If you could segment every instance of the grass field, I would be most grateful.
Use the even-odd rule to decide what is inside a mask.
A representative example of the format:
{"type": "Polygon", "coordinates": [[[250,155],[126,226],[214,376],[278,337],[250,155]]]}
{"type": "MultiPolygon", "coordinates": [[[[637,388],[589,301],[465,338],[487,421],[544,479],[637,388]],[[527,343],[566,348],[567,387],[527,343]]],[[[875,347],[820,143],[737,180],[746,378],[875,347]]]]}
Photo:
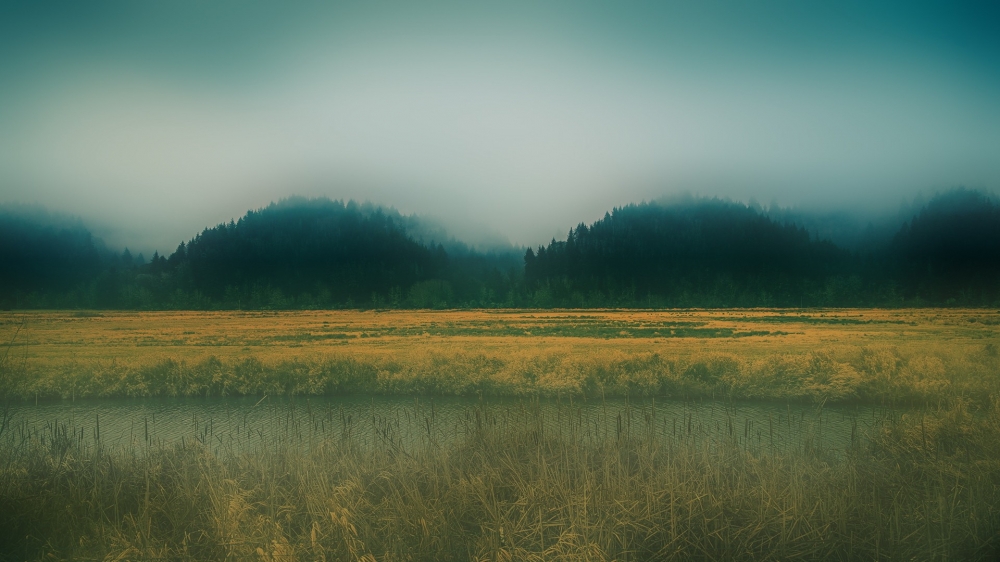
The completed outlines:
{"type": "Polygon", "coordinates": [[[373,418],[375,443],[318,434],[305,449],[274,427],[273,438],[248,451],[207,446],[206,433],[175,441],[107,445],[100,437],[53,419],[41,428],[0,421],[0,560],[491,560],[995,560],[1000,548],[1000,312],[951,310],[716,311],[630,312],[612,311],[184,313],[3,313],[0,329],[8,344],[0,366],[0,384],[9,408],[31,408],[31,400],[107,397],[377,393],[509,395],[526,397],[513,416],[483,402],[471,409],[460,439],[402,444],[392,438],[392,422],[373,418]],[[552,395],[795,400],[814,401],[818,412],[829,402],[872,402],[889,415],[865,422],[847,449],[834,452],[813,446],[822,436],[805,435],[794,448],[750,447],[737,427],[697,440],[641,407],[606,414],[619,420],[614,433],[591,432],[588,420],[553,423],[531,397],[552,395]]]}
{"type": "Polygon", "coordinates": [[[888,402],[931,402],[957,397],[985,403],[1000,387],[1000,312],[989,310],[922,309],[896,310],[561,311],[79,312],[2,313],[0,333],[9,343],[0,388],[11,399],[266,394],[411,393],[461,395],[613,395],[888,402]]]}
{"type": "Polygon", "coordinates": [[[873,420],[850,446],[836,455],[811,445],[811,435],[791,450],[749,446],[740,429],[706,440],[659,422],[651,408],[639,407],[608,412],[622,421],[617,430],[606,434],[589,430],[587,420],[557,423],[533,405],[508,410],[484,405],[471,409],[462,438],[442,445],[431,439],[401,444],[392,437],[392,419],[377,420],[379,439],[366,445],[350,435],[323,437],[304,450],[294,435],[316,431],[315,423],[276,429],[250,452],[212,446],[213,436],[146,445],[106,446],[98,435],[79,433],[57,421],[37,431],[0,430],[0,560],[346,560],[350,561],[447,560],[517,561],[526,560],[995,560],[1000,547],[1000,402],[974,412],[955,401],[943,408],[924,408],[873,420]]]}

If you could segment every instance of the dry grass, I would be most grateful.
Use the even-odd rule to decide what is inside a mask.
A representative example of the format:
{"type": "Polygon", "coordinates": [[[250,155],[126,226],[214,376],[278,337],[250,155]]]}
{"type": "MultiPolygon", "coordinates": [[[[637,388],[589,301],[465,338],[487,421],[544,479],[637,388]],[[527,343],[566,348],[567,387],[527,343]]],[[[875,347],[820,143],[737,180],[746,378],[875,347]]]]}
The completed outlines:
{"type": "Polygon", "coordinates": [[[10,344],[0,359],[0,390],[12,399],[107,396],[384,393],[543,395],[631,395],[899,402],[923,404],[876,424],[841,456],[803,445],[787,450],[748,447],[739,437],[691,440],[640,410],[620,412],[625,422],[613,433],[590,432],[588,423],[555,423],[530,404],[512,414],[486,405],[474,409],[460,438],[441,444],[432,439],[401,445],[384,426],[374,447],[350,437],[323,436],[306,449],[278,436],[251,451],[208,447],[198,440],[109,448],[99,438],[56,423],[36,432],[0,421],[0,560],[651,560],[994,560],[1000,547],[1000,313],[953,309],[885,311],[629,311],[190,313],[3,313],[0,334],[10,344]]]}
{"type": "Polygon", "coordinates": [[[3,313],[0,317],[0,335],[12,340],[0,387],[8,396],[22,399],[112,396],[275,394],[332,394],[348,392],[525,395],[608,395],[709,396],[739,398],[892,401],[925,402],[963,396],[984,403],[1000,386],[1000,313],[980,310],[924,309],[916,310],[758,310],[645,312],[637,311],[493,311],[305,312],[3,313]]]}
{"type": "Polygon", "coordinates": [[[586,424],[554,424],[531,406],[513,412],[479,406],[468,419],[468,437],[444,446],[427,441],[402,448],[388,437],[369,448],[349,438],[330,438],[305,451],[279,439],[248,453],[213,451],[194,439],[172,445],[106,450],[100,441],[55,424],[45,432],[22,434],[8,428],[0,456],[0,559],[149,560],[735,560],[993,560],[1000,545],[1000,404],[972,414],[958,401],[944,410],[924,409],[879,422],[843,456],[833,458],[807,447],[785,452],[747,449],[738,438],[696,442],[660,427],[642,410],[619,412],[628,422],[609,436],[589,432],[586,424]]]}

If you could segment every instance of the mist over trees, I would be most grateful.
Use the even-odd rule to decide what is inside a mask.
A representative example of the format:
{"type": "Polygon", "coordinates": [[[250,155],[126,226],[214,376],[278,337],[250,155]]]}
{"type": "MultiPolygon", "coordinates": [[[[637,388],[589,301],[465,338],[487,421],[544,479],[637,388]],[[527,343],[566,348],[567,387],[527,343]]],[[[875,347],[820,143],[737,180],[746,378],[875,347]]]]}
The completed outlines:
{"type": "Polygon", "coordinates": [[[380,308],[392,307],[439,308],[462,306],[497,306],[509,304],[510,292],[520,277],[521,252],[478,252],[449,237],[439,242],[427,237],[444,232],[421,224],[417,219],[368,204],[320,199],[290,198],[246,214],[241,219],[206,229],[187,242],[182,242],[170,256],[155,253],[147,263],[125,251],[121,255],[93,250],[94,239],[83,229],[70,230],[42,227],[15,214],[0,215],[0,227],[4,233],[0,263],[10,264],[1,274],[5,289],[0,302],[5,307],[52,308],[197,309],[380,308]],[[411,228],[422,237],[418,240],[410,234],[411,228]]]}
{"type": "Polygon", "coordinates": [[[30,305],[44,307],[74,306],[84,298],[78,291],[103,272],[115,256],[80,223],[69,218],[48,213],[38,207],[18,207],[0,208],[0,293],[3,305],[9,308],[18,304],[18,295],[33,294],[37,296],[30,305]]]}
{"type": "Polygon", "coordinates": [[[690,200],[667,205],[652,203],[619,207],[589,226],[582,224],[570,231],[565,242],[553,242],[525,255],[525,277],[528,287],[547,294],[545,300],[576,306],[594,306],[644,302],[650,306],[798,306],[806,301],[815,302],[815,294],[829,278],[853,273],[850,254],[829,242],[813,240],[804,229],[792,224],[778,224],[745,205],[719,200],[690,200]]]}
{"type": "Polygon", "coordinates": [[[889,275],[902,285],[907,295],[933,302],[956,302],[983,303],[996,302],[1000,287],[1000,205],[977,191],[955,190],[935,198],[895,234],[889,253],[891,261],[889,275]]]}
{"type": "Polygon", "coordinates": [[[332,303],[365,302],[371,294],[385,295],[425,280],[440,278],[448,260],[440,246],[425,246],[413,240],[395,220],[378,208],[364,208],[352,203],[345,205],[336,201],[290,199],[247,214],[236,223],[223,224],[205,230],[186,245],[182,243],[167,261],[175,285],[184,290],[192,290],[212,301],[252,302],[255,291],[266,290],[300,298],[307,302],[332,303]]]}
{"type": "Polygon", "coordinates": [[[154,254],[148,262],[141,256],[111,252],[79,222],[18,208],[0,209],[0,305],[7,308],[236,309],[518,307],[608,307],[899,306],[951,305],[990,306],[1000,305],[1000,204],[983,193],[960,189],[937,195],[911,215],[876,224],[852,216],[822,215],[715,199],[686,197],[614,208],[598,221],[571,229],[566,239],[531,249],[506,248],[487,252],[466,246],[435,225],[374,205],[321,199],[290,198],[250,212],[238,220],[208,228],[177,247],[170,255],[154,254]]]}

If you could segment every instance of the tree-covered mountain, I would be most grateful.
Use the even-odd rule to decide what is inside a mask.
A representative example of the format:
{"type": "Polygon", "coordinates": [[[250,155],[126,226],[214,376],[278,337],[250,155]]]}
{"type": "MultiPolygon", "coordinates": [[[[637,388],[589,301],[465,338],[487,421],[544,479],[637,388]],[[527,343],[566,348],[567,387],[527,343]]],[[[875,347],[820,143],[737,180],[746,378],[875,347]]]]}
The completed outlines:
{"type": "Polygon", "coordinates": [[[369,204],[318,199],[290,198],[249,213],[238,220],[206,229],[166,258],[158,257],[137,278],[139,303],[168,302],[177,307],[276,308],[346,307],[408,307],[489,306],[498,303],[484,298],[506,288],[506,277],[499,271],[517,263],[517,254],[503,255],[475,253],[452,239],[445,239],[452,251],[434,240],[417,239],[409,232],[420,224],[417,219],[369,204]]]}
{"type": "MultiPolygon", "coordinates": [[[[892,306],[938,304],[991,305],[1000,302],[1000,205],[980,192],[958,189],[934,197],[892,236],[868,227],[868,238],[854,234],[855,243],[845,248],[811,235],[803,225],[825,224],[814,215],[772,209],[766,212],[757,207],[715,199],[686,198],[619,207],[589,226],[582,224],[570,231],[565,241],[555,241],[525,255],[526,292],[535,294],[535,303],[562,306],[642,305],[657,306],[892,306]]],[[[840,229],[846,234],[854,224],[840,229]]]]}
{"type": "Polygon", "coordinates": [[[908,223],[903,225],[893,239],[889,252],[892,263],[889,275],[904,287],[908,296],[936,303],[959,302],[983,303],[996,302],[1000,293],[1000,205],[980,192],[959,189],[937,196],[908,223]]]}
{"type": "Polygon", "coordinates": [[[38,207],[15,206],[0,209],[0,294],[6,307],[28,304],[21,296],[36,295],[31,304],[35,306],[72,306],[84,296],[76,293],[91,280],[99,276],[116,257],[77,220],[68,217],[52,214],[38,207]]]}
{"type": "Polygon", "coordinates": [[[829,278],[854,273],[850,253],[828,242],[813,240],[805,230],[792,224],[779,224],[743,204],[726,201],[688,199],[668,205],[648,203],[617,208],[589,226],[582,224],[570,231],[565,241],[555,242],[525,255],[525,277],[529,287],[549,292],[552,299],[560,304],[589,305],[608,303],[644,302],[656,306],[744,306],[799,305],[829,278]]]}
{"type": "MultiPolygon", "coordinates": [[[[6,209],[0,213],[0,306],[37,308],[71,307],[149,309],[401,307],[418,308],[520,306],[556,307],[625,306],[630,307],[1000,305],[1000,205],[979,191],[956,190],[934,197],[891,235],[879,231],[865,244],[838,245],[815,234],[816,228],[837,229],[836,220],[716,199],[685,198],[617,207],[590,225],[580,224],[563,239],[521,253],[513,248],[485,252],[470,248],[414,217],[371,205],[321,199],[292,198],[249,212],[240,219],[203,230],[168,256],[154,254],[150,261],[109,251],[78,222],[46,219],[45,213],[6,209]]],[[[859,239],[857,222],[839,229],[846,239],[859,239]]]]}
{"type": "Polygon", "coordinates": [[[521,258],[519,250],[481,252],[469,248],[439,228],[429,228],[417,218],[368,204],[317,199],[291,198],[248,213],[240,219],[205,229],[167,256],[155,252],[148,264],[126,251],[119,256],[107,251],[83,226],[53,227],[19,212],[0,213],[0,287],[4,288],[0,302],[6,308],[84,307],[142,309],[165,308],[231,308],[404,307],[427,308],[512,305],[512,290],[520,280],[521,258]]]}
{"type": "Polygon", "coordinates": [[[206,229],[186,244],[181,244],[167,260],[167,268],[181,287],[198,291],[210,300],[217,301],[227,298],[227,292],[252,291],[254,287],[268,287],[288,295],[314,295],[326,302],[366,302],[372,293],[383,294],[442,276],[448,260],[441,246],[428,247],[413,240],[394,217],[375,207],[325,200],[288,199],[248,213],[238,221],[206,229]]]}

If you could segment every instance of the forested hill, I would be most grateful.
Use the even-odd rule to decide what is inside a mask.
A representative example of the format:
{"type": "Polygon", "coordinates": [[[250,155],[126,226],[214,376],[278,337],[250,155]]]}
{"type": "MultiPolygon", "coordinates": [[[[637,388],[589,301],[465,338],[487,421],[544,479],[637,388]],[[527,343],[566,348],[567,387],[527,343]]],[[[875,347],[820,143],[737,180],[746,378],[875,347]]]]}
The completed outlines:
{"type": "MultiPolygon", "coordinates": [[[[116,257],[78,221],[48,213],[39,208],[19,207],[0,208],[0,303],[9,307],[16,303],[17,296],[29,294],[58,296],[60,305],[79,302],[83,296],[76,292],[99,275],[116,257]]],[[[38,304],[49,304],[44,300],[38,304]]]]}
{"type": "Polygon", "coordinates": [[[828,280],[858,272],[848,252],[826,241],[812,240],[805,230],[792,224],[779,224],[742,204],[718,200],[690,200],[667,206],[655,203],[632,205],[615,209],[590,226],[582,224],[570,231],[566,241],[553,243],[525,256],[525,277],[528,287],[548,292],[553,302],[582,305],[608,296],[614,300],[644,302],[651,305],[712,306],[796,305],[815,301],[828,280]]]}
{"type": "Polygon", "coordinates": [[[378,208],[327,200],[291,199],[248,213],[240,220],[205,230],[186,245],[181,244],[166,262],[166,270],[175,277],[175,284],[186,290],[195,290],[210,300],[251,300],[254,287],[278,288],[285,295],[302,295],[304,299],[328,302],[367,301],[372,293],[385,295],[425,280],[442,278],[447,266],[447,257],[442,246],[427,247],[410,238],[395,217],[378,208]]]}
{"type": "Polygon", "coordinates": [[[903,286],[906,295],[937,303],[957,302],[997,304],[1000,299],[1000,205],[976,191],[956,190],[937,197],[895,235],[886,259],[892,264],[887,274],[903,286]]]}
{"type": "Polygon", "coordinates": [[[290,198],[249,213],[238,220],[207,229],[179,247],[167,258],[155,254],[150,264],[139,268],[136,276],[118,275],[127,307],[231,308],[400,307],[496,306],[520,268],[520,255],[513,250],[502,254],[474,252],[453,239],[441,241],[415,239],[408,230],[423,227],[417,219],[369,204],[318,199],[290,198]]]}
{"type": "MultiPolygon", "coordinates": [[[[794,222],[777,222],[761,211],[741,204],[715,199],[683,199],[667,203],[647,203],[617,208],[589,226],[582,224],[570,231],[566,241],[554,241],[525,256],[525,289],[540,301],[563,306],[585,306],[604,302],[646,304],[650,306],[818,306],[991,305],[1000,302],[1000,206],[981,193],[959,189],[935,197],[889,239],[871,249],[850,251],[814,237],[794,222]]],[[[794,218],[793,213],[781,212],[785,218],[794,218]]]]}
{"type": "Polygon", "coordinates": [[[695,198],[629,205],[613,210],[596,222],[571,229],[567,238],[521,253],[514,249],[487,253],[471,249],[454,240],[429,241],[424,233],[444,231],[422,227],[419,219],[367,204],[295,197],[248,213],[239,220],[205,229],[167,257],[155,253],[151,260],[110,252],[78,223],[55,223],[17,212],[0,211],[0,305],[6,308],[243,309],[325,308],[562,307],[871,306],[1000,305],[1000,207],[990,198],[976,191],[955,190],[934,198],[900,227],[865,247],[844,248],[810,234],[788,211],[777,213],[728,201],[695,198]]]}

